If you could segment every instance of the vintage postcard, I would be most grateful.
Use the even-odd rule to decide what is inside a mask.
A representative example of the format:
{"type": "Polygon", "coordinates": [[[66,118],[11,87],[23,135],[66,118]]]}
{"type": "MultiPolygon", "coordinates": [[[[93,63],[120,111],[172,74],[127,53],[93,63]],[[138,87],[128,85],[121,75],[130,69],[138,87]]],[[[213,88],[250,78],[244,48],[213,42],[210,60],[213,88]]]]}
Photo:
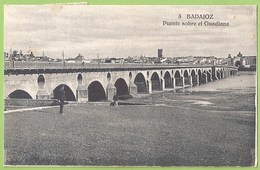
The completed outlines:
{"type": "Polygon", "coordinates": [[[194,6],[168,5],[141,6],[135,5],[128,6],[122,5],[99,6],[82,4],[78,5],[60,5],[4,5],[4,100],[5,104],[4,119],[4,166],[13,166],[128,166],[240,166],[251,167],[257,164],[256,112],[257,88],[257,6],[235,5],[198,5],[194,6]]]}

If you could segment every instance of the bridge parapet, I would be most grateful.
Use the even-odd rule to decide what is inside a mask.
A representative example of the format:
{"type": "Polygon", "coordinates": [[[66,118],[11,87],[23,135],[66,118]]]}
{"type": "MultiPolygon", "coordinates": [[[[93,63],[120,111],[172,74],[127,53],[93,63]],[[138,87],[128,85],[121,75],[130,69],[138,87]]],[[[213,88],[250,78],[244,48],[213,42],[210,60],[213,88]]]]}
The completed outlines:
{"type": "Polygon", "coordinates": [[[200,64],[185,64],[169,63],[171,64],[163,63],[116,63],[77,63],[57,62],[46,62],[20,61],[15,61],[11,62],[6,61],[4,65],[5,69],[18,68],[27,68],[36,69],[34,68],[42,69],[53,68],[51,69],[71,68],[118,68],[129,68],[148,67],[154,67],[159,66],[157,67],[164,66],[173,66],[185,67],[190,66],[194,67],[199,66],[203,66],[200,64]]]}
{"type": "Polygon", "coordinates": [[[87,72],[102,72],[121,71],[126,71],[145,70],[158,70],[177,69],[181,69],[188,68],[186,69],[195,68],[224,68],[237,69],[237,67],[228,66],[224,66],[218,65],[220,66],[206,65],[195,65],[179,66],[159,65],[144,65],[146,66],[135,65],[135,66],[115,67],[82,67],[76,68],[78,67],[72,68],[5,68],[4,71],[4,75],[8,75],[27,74],[49,74],[68,73],[87,72]]]}
{"type": "MultiPolygon", "coordinates": [[[[5,62],[4,67],[6,69],[61,69],[90,68],[139,68],[144,67],[142,68],[159,67],[183,67],[181,68],[190,67],[196,67],[213,66],[212,64],[203,65],[199,64],[182,64],[172,63],[168,64],[164,63],[153,63],[155,64],[149,63],[76,63],[56,62],[30,62],[20,61],[16,61],[12,63],[10,62],[5,62]]],[[[214,65],[214,66],[219,67],[229,67],[226,65],[214,65]]]]}

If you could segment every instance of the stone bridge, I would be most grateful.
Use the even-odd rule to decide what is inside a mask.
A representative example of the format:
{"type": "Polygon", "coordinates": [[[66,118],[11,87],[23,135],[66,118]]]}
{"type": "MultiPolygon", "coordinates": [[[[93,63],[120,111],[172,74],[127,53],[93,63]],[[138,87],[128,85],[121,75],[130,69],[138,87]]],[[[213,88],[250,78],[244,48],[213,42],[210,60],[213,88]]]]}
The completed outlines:
{"type": "Polygon", "coordinates": [[[116,92],[120,97],[129,96],[135,97],[139,94],[148,93],[152,93],[155,91],[162,91],[182,89],[187,87],[196,86],[205,83],[215,81],[235,75],[237,71],[237,67],[212,65],[188,66],[167,66],[153,65],[155,66],[119,67],[114,67],[78,68],[6,68],[4,71],[4,76],[5,86],[4,95],[5,99],[12,98],[43,99],[57,98],[57,91],[61,85],[65,85],[66,99],[69,101],[111,101],[115,93],[116,92]]]}

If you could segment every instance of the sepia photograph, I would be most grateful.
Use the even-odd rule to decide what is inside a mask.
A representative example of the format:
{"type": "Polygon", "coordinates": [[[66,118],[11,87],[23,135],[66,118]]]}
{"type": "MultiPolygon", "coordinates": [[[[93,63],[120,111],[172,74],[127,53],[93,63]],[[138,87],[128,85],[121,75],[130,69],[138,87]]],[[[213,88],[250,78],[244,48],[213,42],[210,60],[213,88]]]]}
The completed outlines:
{"type": "Polygon", "coordinates": [[[4,5],[4,158],[4,166],[65,166],[104,167],[119,166],[144,167],[148,166],[177,167],[175,166],[253,167],[257,166],[257,32],[257,5],[251,5],[97,5],[90,5],[86,3],[74,4],[16,5],[4,5]]]}

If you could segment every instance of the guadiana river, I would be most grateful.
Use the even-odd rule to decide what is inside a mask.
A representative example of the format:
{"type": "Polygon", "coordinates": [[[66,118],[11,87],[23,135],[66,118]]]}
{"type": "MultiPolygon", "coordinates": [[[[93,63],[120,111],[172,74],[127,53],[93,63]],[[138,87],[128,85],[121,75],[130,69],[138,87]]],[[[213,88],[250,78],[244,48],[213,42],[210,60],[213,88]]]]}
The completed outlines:
{"type": "MultiPolygon", "coordinates": [[[[139,97],[138,102],[145,104],[160,105],[171,106],[177,103],[176,106],[189,103],[192,104],[187,107],[194,107],[193,103],[194,104],[214,107],[214,105],[220,108],[229,108],[228,103],[233,103],[236,108],[244,106],[246,107],[240,109],[244,110],[248,109],[251,110],[255,110],[256,81],[256,72],[238,72],[238,74],[232,77],[211,82],[206,83],[199,86],[190,87],[190,88],[181,89],[175,92],[171,91],[167,92],[160,92],[150,95],[144,95],[139,97]],[[219,101],[213,102],[213,100],[217,100],[218,98],[222,99],[223,103],[219,101]],[[249,100],[248,96],[252,96],[252,101],[247,102],[249,100]],[[225,101],[225,97],[229,97],[229,101],[225,101]],[[238,100],[241,105],[236,103],[238,100]],[[232,95],[235,98],[231,98],[232,95]]],[[[133,99],[134,101],[138,99],[133,99]]]]}
{"type": "Polygon", "coordinates": [[[231,90],[242,89],[246,90],[251,89],[254,91],[256,91],[257,90],[253,88],[256,88],[256,72],[238,72],[237,76],[234,76],[230,78],[220,80],[213,83],[209,83],[201,86],[193,87],[186,90],[190,91],[188,90],[197,91],[212,91],[231,90]]]}
{"type": "Polygon", "coordinates": [[[124,105],[115,106],[86,104],[73,104],[64,106],[64,115],[58,114],[60,108],[56,107],[5,114],[5,165],[45,165],[100,166],[254,166],[256,161],[255,151],[256,107],[255,103],[256,97],[256,72],[239,72],[234,77],[208,83],[200,86],[189,88],[184,91],[156,93],[151,95],[142,95],[138,98],[128,101],[139,105],[124,105]]]}

